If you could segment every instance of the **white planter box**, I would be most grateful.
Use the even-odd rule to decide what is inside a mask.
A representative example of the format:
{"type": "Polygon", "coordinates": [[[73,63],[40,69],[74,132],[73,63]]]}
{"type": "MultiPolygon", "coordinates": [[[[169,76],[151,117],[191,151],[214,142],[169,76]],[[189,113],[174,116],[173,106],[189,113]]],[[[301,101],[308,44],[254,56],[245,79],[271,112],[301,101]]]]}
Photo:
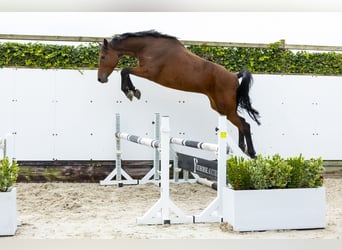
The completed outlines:
{"type": "Polygon", "coordinates": [[[223,221],[229,223],[235,231],[257,231],[270,230],[293,229],[300,229],[323,228],[326,226],[326,206],[325,187],[316,188],[294,189],[281,189],[259,190],[233,190],[227,187],[223,192],[223,221]]]}
{"type": "Polygon", "coordinates": [[[0,235],[3,236],[7,236],[14,235],[16,231],[18,222],[17,220],[16,201],[16,188],[12,188],[12,190],[8,192],[0,192],[0,235]]]}

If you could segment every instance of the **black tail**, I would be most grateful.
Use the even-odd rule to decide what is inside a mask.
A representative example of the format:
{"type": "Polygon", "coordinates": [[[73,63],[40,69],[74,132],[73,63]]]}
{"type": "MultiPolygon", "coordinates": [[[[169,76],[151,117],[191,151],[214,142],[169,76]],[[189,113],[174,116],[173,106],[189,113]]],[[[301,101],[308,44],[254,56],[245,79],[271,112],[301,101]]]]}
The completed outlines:
{"type": "Polygon", "coordinates": [[[261,124],[258,119],[260,116],[259,117],[259,112],[252,107],[249,95],[249,90],[251,86],[253,80],[252,76],[250,72],[246,70],[243,70],[237,74],[238,78],[242,78],[241,84],[240,85],[237,90],[237,103],[239,107],[246,110],[251,118],[259,125],[261,124]]]}

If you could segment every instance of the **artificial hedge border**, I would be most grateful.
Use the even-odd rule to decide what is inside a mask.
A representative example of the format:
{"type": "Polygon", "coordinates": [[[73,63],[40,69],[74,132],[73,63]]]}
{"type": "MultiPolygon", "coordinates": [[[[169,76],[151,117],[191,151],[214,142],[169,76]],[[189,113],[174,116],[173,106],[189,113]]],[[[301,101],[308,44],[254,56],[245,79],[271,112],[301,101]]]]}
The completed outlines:
{"type": "MultiPolygon", "coordinates": [[[[282,42],[269,44],[268,48],[252,48],[224,47],[200,45],[191,45],[186,47],[191,51],[199,56],[222,65],[231,71],[239,71],[243,68],[249,69],[252,73],[267,74],[299,74],[322,75],[342,75],[342,54],[334,52],[321,52],[291,51],[283,48],[282,42]]],[[[34,68],[49,69],[93,69],[97,68],[99,48],[98,44],[92,43],[77,46],[69,45],[61,45],[38,43],[22,43],[6,42],[0,44],[0,67],[34,68]]],[[[124,56],[120,61],[118,68],[137,65],[136,59],[124,56]]]]}

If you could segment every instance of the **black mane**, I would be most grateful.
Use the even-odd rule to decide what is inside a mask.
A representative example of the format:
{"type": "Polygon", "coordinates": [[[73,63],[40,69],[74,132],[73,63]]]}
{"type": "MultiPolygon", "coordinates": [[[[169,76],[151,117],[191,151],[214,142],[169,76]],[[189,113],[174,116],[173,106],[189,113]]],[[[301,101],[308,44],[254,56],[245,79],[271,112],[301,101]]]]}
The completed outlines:
{"type": "Polygon", "coordinates": [[[177,39],[176,37],[164,34],[161,33],[154,30],[149,30],[147,31],[143,31],[131,33],[124,33],[120,35],[115,36],[112,40],[111,43],[114,44],[123,40],[133,37],[142,37],[140,38],[146,37],[165,38],[173,39],[177,39]]]}

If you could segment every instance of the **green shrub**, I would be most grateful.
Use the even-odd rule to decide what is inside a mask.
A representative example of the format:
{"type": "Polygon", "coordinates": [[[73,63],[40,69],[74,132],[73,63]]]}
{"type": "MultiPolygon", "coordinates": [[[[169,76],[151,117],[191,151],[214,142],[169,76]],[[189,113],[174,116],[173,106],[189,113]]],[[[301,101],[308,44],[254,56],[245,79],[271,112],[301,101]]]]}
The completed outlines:
{"type": "Polygon", "coordinates": [[[11,163],[7,156],[0,161],[0,192],[4,192],[8,191],[9,187],[10,189],[16,181],[17,180],[19,168],[17,163],[18,162],[14,161],[11,163]]]}
{"type": "Polygon", "coordinates": [[[251,187],[251,183],[248,167],[247,161],[244,161],[244,159],[239,157],[232,157],[227,160],[227,170],[229,174],[230,175],[227,175],[228,182],[232,185],[234,189],[239,190],[244,189],[248,189],[251,187]]]}
{"type": "Polygon", "coordinates": [[[292,157],[287,159],[288,165],[289,163],[292,167],[292,172],[291,179],[288,185],[289,188],[298,188],[303,187],[304,182],[302,178],[306,178],[303,175],[303,168],[305,165],[305,160],[301,153],[299,157],[292,157]]]}
{"type": "Polygon", "coordinates": [[[249,168],[249,172],[251,176],[252,188],[255,189],[281,188],[285,188],[287,185],[290,179],[292,167],[286,163],[287,162],[278,155],[274,155],[273,157],[263,157],[259,154],[256,160],[252,160],[249,168]]]}
{"type": "Polygon", "coordinates": [[[323,170],[324,172],[323,162],[322,158],[305,160],[301,154],[299,157],[290,158],[286,161],[293,167],[293,170],[290,183],[287,185],[291,188],[304,188],[306,187],[311,188],[321,186],[323,185],[323,170]]]}
{"type": "Polygon", "coordinates": [[[232,157],[227,160],[227,177],[228,181],[235,190],[258,189],[287,188],[311,188],[323,186],[323,160],[320,158],[316,159],[304,160],[303,155],[286,159],[277,154],[271,157],[265,157],[258,155],[256,159],[252,159],[246,160],[240,157],[232,157]]]}

